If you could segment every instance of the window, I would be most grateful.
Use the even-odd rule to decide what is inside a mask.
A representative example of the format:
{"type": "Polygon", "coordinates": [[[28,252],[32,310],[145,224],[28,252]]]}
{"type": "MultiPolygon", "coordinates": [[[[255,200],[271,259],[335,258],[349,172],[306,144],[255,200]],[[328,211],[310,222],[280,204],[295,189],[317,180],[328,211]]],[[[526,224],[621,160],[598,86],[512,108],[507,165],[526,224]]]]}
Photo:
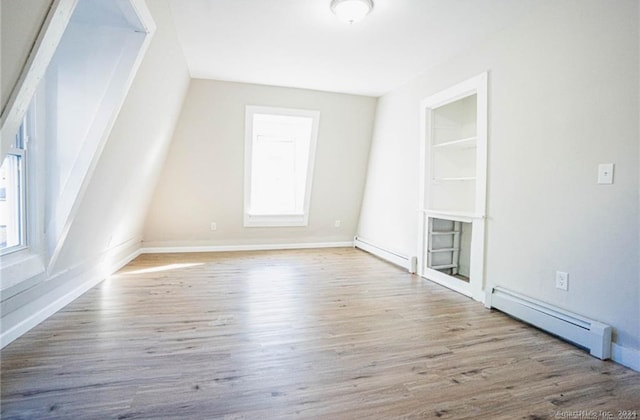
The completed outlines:
{"type": "Polygon", "coordinates": [[[307,226],[314,160],[319,117],[319,112],[315,111],[248,106],[246,112],[245,155],[245,201],[244,226],[307,226]]]}
{"type": "Polygon", "coordinates": [[[26,195],[26,147],[28,139],[26,132],[26,116],[0,168],[0,256],[25,248],[26,244],[26,211],[25,207],[26,195]]]}

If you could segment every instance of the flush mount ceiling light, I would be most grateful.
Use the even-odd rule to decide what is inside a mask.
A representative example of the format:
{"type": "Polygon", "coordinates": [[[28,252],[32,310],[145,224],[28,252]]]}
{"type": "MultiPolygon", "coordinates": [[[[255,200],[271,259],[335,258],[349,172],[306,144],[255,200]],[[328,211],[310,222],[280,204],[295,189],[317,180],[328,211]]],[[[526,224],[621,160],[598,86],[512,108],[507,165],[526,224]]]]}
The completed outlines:
{"type": "Polygon", "coordinates": [[[330,7],[334,14],[341,20],[351,23],[357,22],[361,20],[370,12],[373,7],[373,0],[332,0],[330,7]]]}

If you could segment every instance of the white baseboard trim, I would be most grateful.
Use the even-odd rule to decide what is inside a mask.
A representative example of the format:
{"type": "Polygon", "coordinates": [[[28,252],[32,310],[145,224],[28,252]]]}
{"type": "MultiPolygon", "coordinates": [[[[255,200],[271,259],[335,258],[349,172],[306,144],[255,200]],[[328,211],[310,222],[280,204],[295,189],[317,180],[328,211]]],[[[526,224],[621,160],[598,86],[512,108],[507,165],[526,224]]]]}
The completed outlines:
{"type": "Polygon", "coordinates": [[[45,320],[95,286],[104,279],[99,277],[95,277],[86,281],[79,281],[80,285],[68,293],[49,303],[44,307],[16,324],[0,335],[0,348],[3,348],[45,320]]]}
{"type": "Polygon", "coordinates": [[[354,246],[387,261],[406,269],[410,273],[415,273],[417,266],[417,257],[409,257],[393,251],[387,250],[370,242],[356,236],[354,239],[354,246]]]}
{"type": "Polygon", "coordinates": [[[349,241],[343,242],[300,243],[278,244],[261,244],[239,245],[202,246],[161,246],[145,247],[141,248],[141,254],[170,253],[188,253],[211,252],[257,251],[274,250],[308,249],[349,247],[353,247],[353,242],[349,241]]]}
{"type": "Polygon", "coordinates": [[[621,346],[615,343],[612,343],[611,359],[615,362],[622,365],[634,370],[640,372],[640,350],[630,348],[621,346]]]}
{"type": "Polygon", "coordinates": [[[104,252],[99,258],[88,261],[55,276],[47,281],[55,279],[63,282],[61,286],[41,296],[37,299],[26,304],[7,317],[11,319],[12,325],[0,334],[0,348],[3,348],[33,328],[100,283],[106,278],[140,255],[139,240],[133,240],[124,243],[104,252]],[[137,248],[131,252],[131,248],[137,244],[137,248]],[[128,253],[121,256],[123,251],[128,253]]]}

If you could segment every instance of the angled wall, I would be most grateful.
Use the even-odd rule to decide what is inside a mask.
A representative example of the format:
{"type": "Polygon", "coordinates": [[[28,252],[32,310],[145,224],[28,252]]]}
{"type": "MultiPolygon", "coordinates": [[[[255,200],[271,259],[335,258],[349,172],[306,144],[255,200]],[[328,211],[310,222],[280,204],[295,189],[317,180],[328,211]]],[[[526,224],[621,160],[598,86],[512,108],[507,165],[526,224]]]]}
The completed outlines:
{"type": "Polygon", "coordinates": [[[358,236],[407,255],[415,255],[417,248],[418,204],[419,100],[482,72],[489,70],[488,189],[485,280],[614,326],[614,358],[637,368],[640,353],[639,214],[638,2],[634,1],[586,1],[553,2],[516,26],[508,28],[453,59],[381,98],[378,109],[358,236]],[[615,184],[596,185],[598,163],[615,163],[615,184]],[[569,292],[556,289],[554,279],[555,270],[569,272],[569,292]]]}
{"type": "MultiPolygon", "coordinates": [[[[28,279],[14,287],[2,291],[2,346],[6,344],[88,289],[139,253],[144,217],[178,117],[189,82],[189,74],[177,40],[167,0],[148,0],[147,3],[157,27],[155,34],[141,64],[93,169],[88,177],[85,192],[78,203],[64,240],[60,245],[55,265],[50,265],[45,273],[28,279]]],[[[51,177],[60,175],[51,166],[51,177]]]]}
{"type": "Polygon", "coordinates": [[[39,88],[44,91],[44,106],[39,107],[46,116],[45,131],[47,175],[45,189],[46,198],[45,218],[49,272],[57,272],[59,254],[67,239],[68,230],[73,223],[97,163],[100,159],[111,129],[155,29],[153,22],[144,23],[134,16],[128,19],[126,14],[134,13],[131,3],[122,2],[120,8],[113,3],[90,0],[79,0],[39,88]]]}
{"type": "Polygon", "coordinates": [[[351,242],[355,233],[365,179],[366,167],[376,103],[376,98],[297,89],[195,79],[191,83],[173,142],[149,211],[144,230],[144,247],[208,247],[351,242]],[[320,117],[308,227],[243,227],[245,109],[246,105],[252,105],[320,110],[320,117]],[[217,231],[210,230],[210,222],[217,223],[217,231]],[[336,220],[342,221],[338,228],[334,224],[336,220]]]}
{"type": "Polygon", "coordinates": [[[61,253],[59,263],[62,267],[71,265],[90,255],[99,255],[103,250],[115,247],[130,246],[137,248],[142,238],[144,220],[154,189],[165,159],[187,90],[190,78],[174,29],[167,1],[163,0],[149,0],[148,3],[158,28],[148,52],[140,68],[104,150],[77,216],[61,253]]]}

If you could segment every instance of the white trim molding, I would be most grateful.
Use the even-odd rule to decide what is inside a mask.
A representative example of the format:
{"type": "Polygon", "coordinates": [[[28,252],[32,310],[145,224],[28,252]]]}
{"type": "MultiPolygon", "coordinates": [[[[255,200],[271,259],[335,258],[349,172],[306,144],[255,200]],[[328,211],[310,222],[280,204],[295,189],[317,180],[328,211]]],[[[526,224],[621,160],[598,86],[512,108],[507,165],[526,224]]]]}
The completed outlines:
{"type": "Polygon", "coordinates": [[[640,350],[627,347],[621,346],[614,342],[611,347],[611,360],[617,363],[634,370],[640,372],[640,350]]]}
{"type": "MultiPolygon", "coordinates": [[[[21,304],[17,302],[8,306],[17,306],[14,310],[6,309],[10,311],[2,316],[2,326],[7,328],[0,333],[0,348],[3,348],[54,314],[136,258],[140,253],[140,238],[134,238],[114,247],[67,270],[46,279],[46,283],[60,284],[52,290],[43,294],[35,299],[21,304]]],[[[23,300],[19,294],[10,299],[23,300]]],[[[34,288],[44,284],[42,282],[33,286],[34,288]]]]}
{"type": "Polygon", "coordinates": [[[22,119],[41,80],[44,76],[51,60],[58,46],[77,4],[77,0],[54,0],[19,78],[10,95],[0,117],[0,161],[2,161],[8,150],[15,134],[20,126],[22,119]]]}
{"type": "Polygon", "coordinates": [[[188,253],[211,252],[255,251],[278,250],[307,249],[334,248],[352,247],[355,245],[350,241],[342,242],[301,243],[275,244],[258,244],[236,245],[215,245],[193,246],[153,246],[145,247],[143,243],[141,250],[141,254],[172,253],[188,253]]]}

